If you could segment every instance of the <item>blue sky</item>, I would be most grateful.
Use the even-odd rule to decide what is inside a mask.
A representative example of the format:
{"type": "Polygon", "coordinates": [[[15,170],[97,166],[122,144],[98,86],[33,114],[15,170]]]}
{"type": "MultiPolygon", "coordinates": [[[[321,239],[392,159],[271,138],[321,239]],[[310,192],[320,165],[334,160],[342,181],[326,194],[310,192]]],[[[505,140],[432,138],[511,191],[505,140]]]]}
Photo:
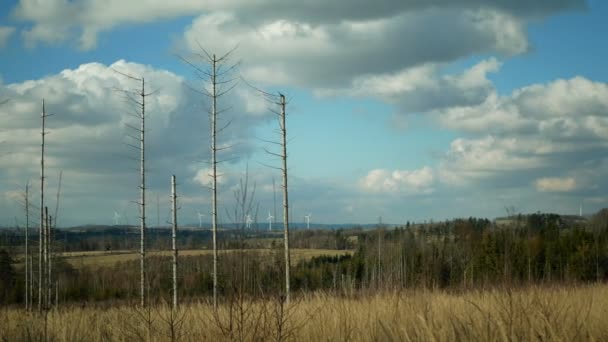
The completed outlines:
{"type": "MultiPolygon", "coordinates": [[[[491,217],[505,215],[505,206],[513,206],[520,212],[546,211],[576,214],[581,203],[588,214],[606,206],[608,185],[602,176],[607,171],[608,125],[608,72],[602,62],[608,60],[608,47],[603,42],[607,27],[608,4],[599,0],[521,1],[402,1],[382,0],[371,6],[365,1],[302,1],[290,7],[276,6],[276,0],[201,3],[193,0],[165,1],[41,1],[21,0],[0,3],[0,99],[10,99],[0,109],[0,224],[24,220],[19,204],[26,181],[38,186],[39,103],[44,96],[56,117],[50,118],[48,192],[56,192],[58,171],[64,171],[60,225],[113,222],[114,212],[120,212],[122,223],[134,222],[138,212],[131,203],[137,196],[137,167],[124,143],[127,106],[110,89],[134,87],[111,68],[145,76],[159,95],[150,107],[150,192],[152,225],[156,224],[156,196],[164,218],[167,211],[167,178],[176,172],[182,190],[182,221],[197,222],[196,211],[209,212],[209,194],[207,190],[208,128],[205,99],[188,88],[205,86],[177,56],[191,57],[200,44],[219,54],[238,44],[233,60],[242,62],[236,74],[260,88],[287,93],[292,218],[301,222],[305,213],[313,213],[312,223],[370,223],[382,216],[385,223],[474,216],[491,217]]],[[[280,175],[263,164],[277,163],[264,152],[277,127],[269,105],[241,81],[230,100],[220,103],[233,108],[226,114],[234,123],[220,140],[233,148],[226,152],[227,162],[221,165],[220,197],[224,210],[233,206],[231,194],[248,164],[262,221],[273,207],[272,180],[280,181],[280,175]]]]}

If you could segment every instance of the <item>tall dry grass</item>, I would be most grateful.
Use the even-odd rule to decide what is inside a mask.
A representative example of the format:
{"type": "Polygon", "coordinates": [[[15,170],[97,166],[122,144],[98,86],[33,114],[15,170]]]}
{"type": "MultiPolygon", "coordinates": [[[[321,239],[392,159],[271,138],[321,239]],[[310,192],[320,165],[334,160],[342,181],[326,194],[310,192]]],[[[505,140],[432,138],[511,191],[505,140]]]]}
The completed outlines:
{"type": "MultiPolygon", "coordinates": [[[[582,341],[608,341],[608,285],[591,285],[578,287],[531,287],[517,290],[497,289],[456,294],[439,291],[407,291],[348,297],[319,294],[303,295],[288,307],[277,298],[260,301],[234,300],[223,304],[215,315],[210,305],[203,303],[185,305],[177,312],[162,304],[144,311],[127,307],[99,308],[65,308],[48,312],[47,335],[49,341],[220,341],[228,340],[245,341],[268,341],[279,340],[302,341],[582,341]]],[[[0,313],[0,339],[4,341],[44,341],[44,317],[15,309],[2,309],[0,313]]]]}

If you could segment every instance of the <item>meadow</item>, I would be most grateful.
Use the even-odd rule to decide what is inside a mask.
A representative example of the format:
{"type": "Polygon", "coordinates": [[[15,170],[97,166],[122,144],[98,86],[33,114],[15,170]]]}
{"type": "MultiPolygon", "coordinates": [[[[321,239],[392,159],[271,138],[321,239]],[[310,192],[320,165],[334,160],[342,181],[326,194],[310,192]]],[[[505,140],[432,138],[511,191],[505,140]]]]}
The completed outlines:
{"type": "Polygon", "coordinates": [[[608,341],[608,326],[604,323],[608,314],[608,286],[600,284],[579,286],[529,286],[517,289],[503,288],[464,291],[422,290],[385,291],[378,293],[333,293],[322,292],[299,294],[288,306],[278,297],[252,301],[242,298],[223,301],[215,314],[210,303],[200,301],[184,304],[175,310],[161,303],[142,310],[132,306],[109,305],[89,307],[79,305],[59,307],[48,312],[45,338],[45,315],[13,308],[0,310],[0,340],[5,341],[274,341],[575,341],[583,340],[596,341],[608,341]]]}
{"type": "MultiPolygon", "coordinates": [[[[76,268],[87,266],[97,267],[108,266],[112,266],[119,262],[135,261],[139,259],[140,255],[137,251],[121,250],[116,251],[94,251],[72,252],[59,253],[58,255],[64,259],[67,263],[76,268]]],[[[292,249],[291,254],[292,260],[296,263],[302,260],[309,260],[314,257],[323,256],[329,256],[352,255],[354,251],[348,250],[314,249],[292,249]]],[[[180,257],[207,255],[211,255],[213,250],[203,249],[192,249],[188,250],[179,250],[180,257]]],[[[168,257],[172,255],[172,252],[168,250],[152,250],[145,253],[150,257],[159,256],[168,257]]],[[[249,254],[262,254],[269,253],[269,249],[250,249],[243,250],[249,254]]],[[[218,251],[221,254],[230,254],[238,251],[242,253],[242,250],[232,249],[218,251]]]]}

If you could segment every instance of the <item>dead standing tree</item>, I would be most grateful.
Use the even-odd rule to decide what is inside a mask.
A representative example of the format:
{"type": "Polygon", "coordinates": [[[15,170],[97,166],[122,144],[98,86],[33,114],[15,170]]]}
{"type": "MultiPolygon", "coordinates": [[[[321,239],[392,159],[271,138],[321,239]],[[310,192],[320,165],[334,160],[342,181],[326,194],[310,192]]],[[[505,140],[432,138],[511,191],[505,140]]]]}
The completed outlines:
{"type": "Polygon", "coordinates": [[[146,245],[145,241],[146,235],[146,192],[145,135],[146,128],[145,124],[146,114],[146,98],[155,92],[146,93],[146,83],[144,77],[136,77],[114,70],[116,72],[128,78],[141,84],[140,88],[135,90],[115,89],[124,95],[125,99],[133,108],[129,114],[135,117],[139,120],[139,127],[125,123],[126,127],[134,131],[138,136],[127,134],[127,137],[139,142],[139,146],[131,143],[126,144],[139,152],[139,162],[140,186],[139,184],[140,197],[139,202],[134,202],[139,205],[140,217],[140,307],[146,307],[146,282],[147,278],[146,259],[146,245]]]}
{"type": "Polygon", "coordinates": [[[283,178],[283,205],[284,237],[285,272],[285,295],[286,304],[289,304],[290,298],[290,260],[289,237],[289,212],[288,189],[287,149],[287,140],[286,117],[286,105],[285,96],[279,93],[280,103],[279,101],[280,109],[280,127],[282,140],[281,142],[282,152],[281,156],[282,161],[282,165],[281,169],[283,178]]]}
{"type": "Polygon", "coordinates": [[[29,258],[30,260],[29,252],[29,183],[30,182],[26,183],[24,199],[25,203],[25,265],[25,306],[27,311],[31,310],[31,295],[29,289],[29,258]]]}
{"type": "Polygon", "coordinates": [[[33,206],[30,202],[30,184],[28,180],[25,185],[25,189],[23,193],[23,201],[19,201],[23,207],[25,216],[24,239],[24,285],[24,294],[25,308],[28,312],[32,309],[33,297],[33,283],[32,258],[30,248],[30,208],[33,206]]]}
{"type": "Polygon", "coordinates": [[[46,265],[45,261],[47,256],[45,250],[46,246],[45,242],[47,241],[46,236],[45,218],[44,191],[45,170],[44,166],[45,148],[45,136],[47,133],[45,130],[46,118],[51,115],[46,113],[45,102],[43,98],[42,102],[41,127],[41,160],[40,167],[41,165],[40,180],[40,216],[39,239],[39,246],[38,293],[38,311],[41,312],[43,307],[43,288],[45,288],[45,274],[46,265]]]}
{"type": "Polygon", "coordinates": [[[37,209],[30,201],[30,182],[26,182],[25,190],[23,194],[23,201],[20,203],[23,207],[25,215],[24,248],[25,260],[24,277],[25,275],[24,291],[25,307],[27,311],[31,311],[33,306],[34,296],[34,284],[33,255],[30,246],[30,224],[32,224],[30,217],[30,209],[37,209]]]}
{"type": "Polygon", "coordinates": [[[172,277],[173,299],[173,304],[172,308],[173,310],[177,309],[178,304],[177,281],[178,254],[177,243],[176,245],[177,225],[177,204],[176,183],[176,179],[175,175],[172,175],[171,180],[171,184],[172,190],[171,194],[172,214],[172,247],[173,255],[172,270],[173,272],[172,277]]]}
{"type": "Polygon", "coordinates": [[[284,248],[285,276],[285,302],[289,305],[290,297],[290,259],[289,236],[289,210],[288,187],[287,149],[286,107],[287,103],[285,96],[281,93],[275,94],[268,93],[245,82],[251,87],[261,94],[270,104],[279,108],[279,110],[271,109],[270,111],[278,117],[280,136],[280,142],[265,140],[263,141],[279,146],[280,152],[278,153],[265,149],[266,153],[272,156],[278,157],[281,161],[281,167],[267,166],[281,171],[282,177],[283,203],[284,248]]]}
{"type": "Polygon", "coordinates": [[[236,78],[232,78],[233,73],[237,67],[239,63],[233,63],[230,58],[236,47],[225,54],[219,57],[214,54],[209,53],[199,44],[201,53],[195,54],[198,59],[203,61],[206,67],[200,67],[188,60],[180,57],[184,62],[194,68],[197,77],[207,83],[201,90],[194,90],[207,97],[211,103],[210,110],[208,111],[210,122],[210,150],[211,156],[210,169],[212,201],[211,206],[212,228],[213,260],[213,304],[214,310],[217,310],[218,282],[218,256],[217,239],[218,217],[218,208],[217,165],[222,162],[217,160],[217,152],[231,148],[231,146],[218,147],[217,136],[230,125],[230,122],[226,123],[222,128],[218,129],[218,121],[221,115],[231,108],[218,109],[218,100],[228,94],[237,85],[236,78]]]}

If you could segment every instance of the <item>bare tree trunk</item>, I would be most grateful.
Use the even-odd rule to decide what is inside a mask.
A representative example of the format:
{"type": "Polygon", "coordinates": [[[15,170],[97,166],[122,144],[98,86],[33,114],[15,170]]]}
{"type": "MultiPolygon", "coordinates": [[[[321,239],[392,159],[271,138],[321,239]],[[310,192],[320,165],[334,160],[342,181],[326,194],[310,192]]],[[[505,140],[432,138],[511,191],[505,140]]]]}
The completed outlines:
{"type": "Polygon", "coordinates": [[[217,310],[218,296],[218,249],[217,242],[218,214],[217,205],[218,201],[217,180],[217,166],[219,162],[217,158],[217,152],[228,147],[224,147],[218,148],[217,139],[217,134],[227,127],[228,125],[218,130],[217,124],[219,115],[225,110],[218,110],[218,99],[229,92],[236,85],[235,80],[227,77],[237,65],[225,67],[226,63],[234,49],[218,58],[215,54],[210,54],[201,47],[201,49],[204,54],[204,60],[210,65],[210,70],[203,71],[192,63],[182,58],[182,60],[195,68],[202,75],[209,77],[211,92],[204,88],[202,92],[211,99],[212,105],[209,112],[211,127],[210,126],[211,144],[210,148],[211,156],[211,174],[212,180],[211,185],[212,199],[211,207],[212,229],[213,257],[213,300],[214,310],[217,310]]]}
{"type": "Polygon", "coordinates": [[[57,281],[55,281],[55,305],[58,306],[58,286],[59,282],[57,281]]]}
{"type": "Polygon", "coordinates": [[[178,305],[177,280],[178,254],[178,251],[176,243],[177,227],[177,208],[176,201],[177,203],[176,186],[176,178],[174,174],[171,179],[172,187],[172,239],[173,261],[173,309],[176,309],[178,305]]]}
{"type": "Polygon", "coordinates": [[[217,150],[216,146],[217,124],[217,64],[216,55],[214,54],[211,61],[212,65],[211,81],[212,83],[212,101],[211,124],[211,153],[212,175],[212,232],[213,254],[213,302],[214,310],[217,310],[217,289],[218,285],[217,268],[218,255],[217,246],[217,165],[216,154],[217,150]]]}
{"type": "Polygon", "coordinates": [[[30,256],[29,265],[30,280],[29,289],[30,305],[29,309],[32,310],[33,305],[34,285],[34,278],[33,259],[33,255],[30,256]]]}
{"type": "Polygon", "coordinates": [[[273,216],[273,220],[276,220],[277,216],[277,212],[276,197],[276,196],[275,177],[273,175],[273,216]]]}
{"type": "Polygon", "coordinates": [[[40,188],[40,215],[39,238],[39,265],[38,274],[39,272],[38,281],[38,312],[42,311],[43,295],[43,288],[44,282],[43,271],[44,267],[43,262],[43,253],[45,236],[44,235],[45,226],[44,207],[44,162],[45,140],[45,123],[46,115],[44,98],[42,104],[42,113],[41,120],[42,118],[41,140],[41,165],[40,188]]]}
{"type": "Polygon", "coordinates": [[[140,306],[145,308],[146,302],[146,279],[145,238],[146,231],[145,210],[145,129],[145,81],[143,77],[141,80],[141,92],[140,94],[141,98],[140,135],[140,216],[140,306]]]}
{"type": "Polygon", "coordinates": [[[45,207],[45,212],[47,221],[46,226],[47,231],[46,232],[46,242],[47,264],[47,303],[46,305],[47,309],[50,309],[52,305],[52,235],[52,216],[48,215],[48,207],[45,207]]]}
{"type": "Polygon", "coordinates": [[[284,95],[280,94],[281,113],[280,114],[281,120],[282,146],[282,165],[283,187],[283,210],[284,232],[284,244],[285,266],[285,287],[286,303],[289,304],[290,298],[290,261],[289,238],[289,212],[288,189],[288,180],[287,175],[288,171],[287,166],[287,141],[286,118],[285,108],[286,104],[284,95]]]}
{"type": "Polygon", "coordinates": [[[45,311],[47,307],[47,294],[48,266],[47,268],[48,262],[48,207],[44,207],[43,228],[44,233],[43,234],[43,264],[44,268],[41,282],[43,285],[41,297],[43,298],[43,308],[45,311]]]}
{"type": "Polygon", "coordinates": [[[595,260],[595,264],[596,282],[598,282],[599,283],[601,279],[600,275],[599,258],[599,235],[598,228],[597,224],[595,224],[594,229],[594,238],[595,260]]]}
{"type": "Polygon", "coordinates": [[[135,91],[125,90],[121,90],[125,94],[127,101],[139,108],[136,115],[140,122],[139,128],[131,125],[125,125],[139,134],[139,138],[129,135],[133,140],[139,140],[139,146],[128,144],[131,147],[140,152],[140,183],[139,187],[140,193],[139,207],[140,211],[140,307],[146,307],[146,287],[147,283],[146,256],[146,201],[145,192],[146,188],[145,167],[145,139],[146,97],[153,93],[145,93],[145,77],[139,78],[114,70],[116,72],[135,81],[141,82],[141,88],[135,91]]]}
{"type": "Polygon", "coordinates": [[[31,309],[30,304],[31,298],[29,292],[29,266],[30,268],[29,261],[29,222],[29,182],[27,182],[25,190],[25,214],[26,218],[25,231],[25,287],[25,307],[28,312],[31,309]]]}

